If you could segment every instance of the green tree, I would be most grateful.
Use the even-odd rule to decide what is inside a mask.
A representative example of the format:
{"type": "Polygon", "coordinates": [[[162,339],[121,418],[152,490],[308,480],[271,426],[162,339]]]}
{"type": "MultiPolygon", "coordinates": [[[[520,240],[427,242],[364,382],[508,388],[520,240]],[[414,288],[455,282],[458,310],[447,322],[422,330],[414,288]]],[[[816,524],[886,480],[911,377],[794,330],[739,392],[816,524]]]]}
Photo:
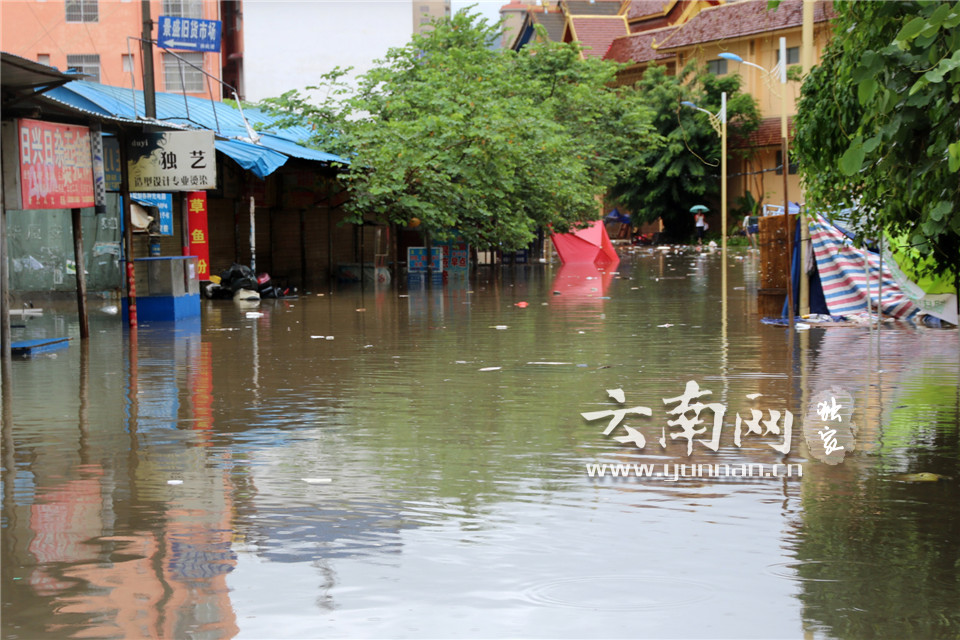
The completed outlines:
{"type": "Polygon", "coordinates": [[[638,147],[626,160],[610,193],[611,199],[633,213],[634,218],[644,223],[662,219],[667,235],[675,239],[687,239],[693,231],[693,221],[689,210],[692,205],[719,200],[721,140],[706,116],[681,106],[681,101],[689,101],[713,113],[719,112],[722,92],[728,93],[728,155],[732,139],[748,135],[759,126],[759,113],[752,96],[739,93],[740,77],[735,75],[717,77],[689,66],[680,74],[671,77],[663,66],[653,65],[633,87],[640,101],[654,112],[653,125],[665,142],[657,147],[638,147]]]}
{"type": "MultiPolygon", "coordinates": [[[[575,44],[542,42],[518,52],[490,49],[499,32],[480,17],[460,11],[451,18],[437,21],[429,33],[415,36],[406,47],[391,49],[375,68],[360,77],[357,94],[335,111],[332,99],[315,106],[296,91],[267,102],[274,111],[312,123],[324,148],[348,155],[352,162],[343,175],[353,195],[348,205],[352,221],[369,220],[404,223],[416,217],[431,236],[439,240],[457,231],[476,247],[498,247],[509,250],[527,246],[541,227],[564,232],[579,222],[598,218],[598,199],[615,180],[625,154],[639,147],[656,146],[658,139],[649,125],[650,113],[631,93],[612,87],[618,65],[593,59],[582,60],[575,44]]],[[[340,71],[325,77],[327,89],[337,93],[340,71]]]]}
{"type": "Polygon", "coordinates": [[[795,153],[800,163],[808,203],[825,210],[853,207],[854,222],[870,237],[878,237],[885,231],[895,238],[904,238],[931,258],[927,271],[960,279],[960,109],[960,2],[836,2],[833,38],[824,51],[822,63],[810,73],[803,84],[796,125],[795,153]]]}

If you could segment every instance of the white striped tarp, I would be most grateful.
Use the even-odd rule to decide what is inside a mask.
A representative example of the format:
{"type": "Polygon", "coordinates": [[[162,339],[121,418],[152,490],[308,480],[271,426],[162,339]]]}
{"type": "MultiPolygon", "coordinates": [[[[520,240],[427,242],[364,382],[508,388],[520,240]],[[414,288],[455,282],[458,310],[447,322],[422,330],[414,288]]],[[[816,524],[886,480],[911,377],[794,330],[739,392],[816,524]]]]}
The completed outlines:
{"type": "Polygon", "coordinates": [[[868,290],[870,310],[876,310],[882,291],[882,313],[887,316],[903,319],[909,319],[920,310],[902,291],[894,279],[887,263],[883,263],[882,286],[878,278],[881,260],[877,253],[855,247],[853,241],[819,213],[810,224],[810,236],[827,307],[830,314],[836,316],[851,315],[867,312],[868,290]],[[869,286],[865,262],[869,264],[869,286]]]}

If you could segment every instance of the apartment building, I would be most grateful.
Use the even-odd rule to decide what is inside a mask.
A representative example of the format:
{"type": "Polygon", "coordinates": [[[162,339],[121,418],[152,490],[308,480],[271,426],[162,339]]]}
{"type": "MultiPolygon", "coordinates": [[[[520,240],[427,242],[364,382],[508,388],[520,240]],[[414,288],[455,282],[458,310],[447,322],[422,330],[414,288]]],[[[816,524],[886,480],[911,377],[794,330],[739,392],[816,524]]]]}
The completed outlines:
{"type": "MultiPolygon", "coordinates": [[[[71,69],[87,75],[87,80],[104,84],[142,89],[144,76],[141,40],[145,19],[153,25],[149,30],[154,40],[159,35],[157,25],[160,16],[213,20],[221,20],[223,5],[232,4],[215,0],[152,0],[146,4],[138,0],[4,0],[0,5],[0,46],[4,51],[66,71],[71,69]]],[[[218,80],[221,76],[224,58],[231,55],[232,51],[175,51],[154,47],[152,55],[155,90],[221,99],[231,95],[223,90],[218,80]]]]}

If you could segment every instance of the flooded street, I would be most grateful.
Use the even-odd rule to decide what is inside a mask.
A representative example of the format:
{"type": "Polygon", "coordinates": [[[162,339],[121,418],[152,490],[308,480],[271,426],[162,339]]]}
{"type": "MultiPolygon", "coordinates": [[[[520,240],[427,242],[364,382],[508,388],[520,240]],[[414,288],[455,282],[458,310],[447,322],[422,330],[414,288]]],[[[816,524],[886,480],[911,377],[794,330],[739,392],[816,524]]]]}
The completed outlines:
{"type": "MultiPolygon", "coordinates": [[[[739,249],[730,256],[728,322],[722,322],[719,254],[644,250],[625,256],[614,273],[569,266],[480,268],[477,278],[436,289],[346,288],[242,308],[229,301],[204,301],[201,324],[144,325],[133,336],[97,302],[91,316],[91,340],[48,355],[14,360],[3,411],[3,638],[309,638],[332,637],[956,638],[960,635],[960,347],[956,328],[834,326],[794,332],[760,323],[756,312],[758,258],[739,249]],[[804,426],[825,391],[852,406],[857,448],[832,466],[810,456],[804,426]],[[703,391],[702,433],[688,443],[671,413],[692,380],[703,391]],[[768,478],[712,472],[762,464],[768,478]],[[629,410],[620,425],[580,414],[629,410]],[[629,465],[632,477],[598,478],[600,468],[629,465]],[[747,425],[754,409],[765,417],[755,432],[747,425]]],[[[76,312],[64,304],[14,330],[14,339],[78,335],[76,312]]]]}

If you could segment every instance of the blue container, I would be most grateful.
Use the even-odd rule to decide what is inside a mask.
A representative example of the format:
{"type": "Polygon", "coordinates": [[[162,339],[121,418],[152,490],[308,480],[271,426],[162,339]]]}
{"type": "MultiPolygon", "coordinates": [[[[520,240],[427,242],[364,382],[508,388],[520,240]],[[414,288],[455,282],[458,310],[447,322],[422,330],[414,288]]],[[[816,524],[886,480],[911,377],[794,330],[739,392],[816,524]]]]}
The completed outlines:
{"type": "MultiPolygon", "coordinates": [[[[195,255],[162,257],[139,258],[135,260],[137,291],[137,312],[138,322],[161,321],[176,321],[200,317],[200,297],[195,255]]],[[[123,299],[123,316],[127,321],[128,299],[123,299]]]]}

